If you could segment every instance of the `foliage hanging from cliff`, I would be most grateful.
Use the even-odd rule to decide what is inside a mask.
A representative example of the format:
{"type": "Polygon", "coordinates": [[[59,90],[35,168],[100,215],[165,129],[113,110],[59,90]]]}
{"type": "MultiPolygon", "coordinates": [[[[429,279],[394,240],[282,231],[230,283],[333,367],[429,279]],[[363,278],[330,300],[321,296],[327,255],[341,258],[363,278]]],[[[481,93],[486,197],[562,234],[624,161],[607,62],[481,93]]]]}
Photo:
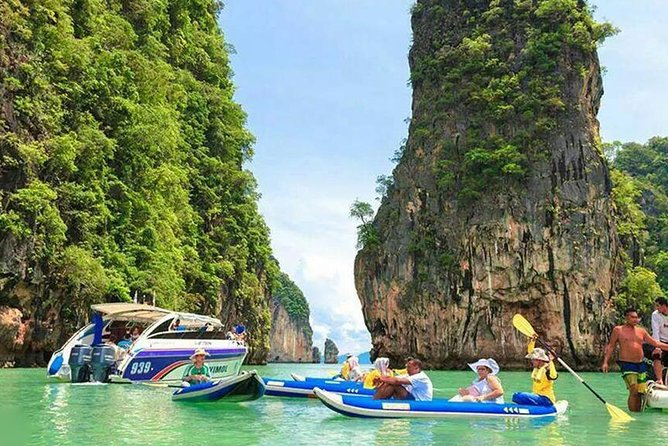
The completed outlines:
{"type": "Polygon", "coordinates": [[[629,304],[637,305],[644,314],[651,312],[653,299],[660,295],[665,295],[668,290],[668,138],[654,137],[645,144],[613,142],[604,146],[605,152],[612,164],[613,195],[617,213],[617,222],[620,238],[625,248],[626,276],[622,284],[617,304],[620,309],[629,304]]]}
{"type": "Polygon", "coordinates": [[[312,331],[309,322],[310,311],[308,303],[302,291],[290,278],[287,274],[280,271],[274,281],[272,289],[273,295],[285,309],[289,316],[297,326],[301,328],[308,337],[312,336],[312,331]]]}
{"type": "Polygon", "coordinates": [[[354,218],[360,221],[360,223],[357,227],[357,248],[361,249],[363,248],[372,249],[380,244],[380,237],[377,230],[373,225],[373,221],[374,211],[372,207],[369,203],[355,200],[350,209],[350,217],[354,218]]]}
{"type": "Polygon", "coordinates": [[[519,182],[523,179],[531,162],[545,157],[544,142],[557,125],[558,118],[569,111],[564,101],[566,81],[571,76],[585,76],[592,67],[583,64],[596,49],[597,44],[617,31],[608,23],[595,23],[590,9],[581,0],[491,0],[482,2],[430,0],[418,0],[413,9],[414,30],[438,28],[439,32],[427,37],[428,44],[411,52],[411,83],[423,91],[436,92],[435,96],[419,97],[425,114],[413,116],[411,133],[413,146],[435,146],[442,154],[442,159],[435,168],[441,190],[455,193],[466,202],[479,197],[483,191],[519,182]],[[446,142],[435,129],[454,113],[466,118],[465,130],[457,129],[446,132],[446,142]]]}
{"type": "MultiPolygon", "coordinates": [[[[253,137],[245,128],[245,114],[233,99],[227,51],[215,18],[222,4],[214,0],[136,2],[121,0],[9,0],[0,6],[0,247],[28,246],[25,272],[15,278],[26,283],[38,281],[69,296],[67,304],[82,309],[92,302],[107,300],[128,300],[132,294],[155,296],[157,305],[213,313],[221,308],[241,312],[261,343],[269,329],[270,317],[265,297],[273,273],[268,230],[257,210],[255,180],[241,165],[252,156],[253,137]]],[[[16,304],[9,289],[0,289],[0,304],[16,304]]]]}

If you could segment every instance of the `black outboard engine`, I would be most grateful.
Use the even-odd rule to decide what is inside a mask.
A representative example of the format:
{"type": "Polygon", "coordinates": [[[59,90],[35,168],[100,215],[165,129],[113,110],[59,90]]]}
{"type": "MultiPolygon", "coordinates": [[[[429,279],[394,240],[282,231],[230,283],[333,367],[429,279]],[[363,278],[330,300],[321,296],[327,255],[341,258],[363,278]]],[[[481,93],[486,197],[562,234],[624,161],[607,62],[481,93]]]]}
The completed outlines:
{"type": "Polygon", "coordinates": [[[92,369],[92,377],[93,381],[102,382],[106,382],[110,374],[115,367],[116,363],[115,358],[115,350],[113,346],[104,344],[100,344],[93,348],[91,365],[92,369]]]}
{"type": "Polygon", "coordinates": [[[75,345],[71,350],[68,362],[71,372],[71,383],[89,382],[90,378],[90,366],[93,348],[87,345],[75,345]]]}

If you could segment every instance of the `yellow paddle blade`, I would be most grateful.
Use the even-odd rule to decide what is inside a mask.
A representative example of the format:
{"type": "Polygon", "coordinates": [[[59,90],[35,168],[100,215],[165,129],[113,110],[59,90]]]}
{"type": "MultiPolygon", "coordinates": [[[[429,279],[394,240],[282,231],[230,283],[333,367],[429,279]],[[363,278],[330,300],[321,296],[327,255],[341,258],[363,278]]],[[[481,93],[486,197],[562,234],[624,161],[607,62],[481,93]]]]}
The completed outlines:
{"type": "Polygon", "coordinates": [[[622,422],[626,422],[633,421],[636,420],[621,409],[611,404],[606,403],[606,407],[613,421],[622,422]]]}
{"type": "Polygon", "coordinates": [[[513,317],[512,322],[515,328],[522,333],[528,337],[533,337],[536,333],[530,323],[520,314],[515,314],[513,317]]]}

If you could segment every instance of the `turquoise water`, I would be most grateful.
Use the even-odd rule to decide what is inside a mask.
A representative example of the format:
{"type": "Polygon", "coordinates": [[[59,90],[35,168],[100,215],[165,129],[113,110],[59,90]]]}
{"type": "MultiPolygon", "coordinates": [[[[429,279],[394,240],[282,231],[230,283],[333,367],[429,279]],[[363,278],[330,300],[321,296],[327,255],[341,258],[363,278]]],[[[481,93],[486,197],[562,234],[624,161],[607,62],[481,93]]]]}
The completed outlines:
{"type": "MultiPolygon", "coordinates": [[[[620,425],[613,424],[603,405],[571,376],[563,372],[557,382],[557,398],[570,401],[568,414],[553,421],[481,418],[457,418],[432,420],[402,419],[387,420],[350,418],[334,413],[314,399],[282,399],[271,397],[237,405],[220,403],[188,404],[172,402],[170,389],[131,385],[76,385],[47,382],[44,369],[0,369],[0,437],[6,445],[227,445],[403,445],[439,444],[466,445],[563,445],[666,444],[668,440],[668,413],[653,411],[636,415],[636,422],[620,425]]],[[[622,381],[617,374],[586,373],[582,376],[612,404],[625,409],[626,392],[622,381]]],[[[473,372],[440,371],[429,372],[435,387],[435,396],[449,397],[474,377],[473,372]]],[[[289,378],[290,371],[313,376],[326,376],[333,370],[331,365],[274,364],[255,368],[262,376],[289,378]]],[[[529,372],[502,372],[500,376],[507,394],[520,390],[529,390],[529,372]]]]}

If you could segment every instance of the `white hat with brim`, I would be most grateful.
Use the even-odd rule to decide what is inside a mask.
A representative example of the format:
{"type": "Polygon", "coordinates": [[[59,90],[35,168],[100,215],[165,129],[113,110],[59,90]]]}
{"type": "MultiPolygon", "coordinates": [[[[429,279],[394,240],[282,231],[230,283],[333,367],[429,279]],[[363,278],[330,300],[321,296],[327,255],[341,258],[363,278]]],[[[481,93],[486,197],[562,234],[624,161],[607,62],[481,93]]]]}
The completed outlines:
{"type": "Polygon", "coordinates": [[[530,359],[532,360],[534,359],[546,362],[549,362],[550,360],[546,353],[544,349],[537,347],[536,346],[529,354],[525,356],[526,359],[530,359]]]}
{"type": "Polygon", "coordinates": [[[201,348],[199,348],[195,350],[195,351],[190,357],[190,359],[194,359],[193,358],[200,355],[209,356],[210,354],[205,350],[201,348]]]}
{"type": "Polygon", "coordinates": [[[481,366],[485,366],[491,370],[491,374],[494,375],[499,374],[500,368],[495,360],[491,358],[485,359],[480,359],[474,363],[469,363],[468,365],[473,371],[477,373],[477,368],[481,366]]]}

